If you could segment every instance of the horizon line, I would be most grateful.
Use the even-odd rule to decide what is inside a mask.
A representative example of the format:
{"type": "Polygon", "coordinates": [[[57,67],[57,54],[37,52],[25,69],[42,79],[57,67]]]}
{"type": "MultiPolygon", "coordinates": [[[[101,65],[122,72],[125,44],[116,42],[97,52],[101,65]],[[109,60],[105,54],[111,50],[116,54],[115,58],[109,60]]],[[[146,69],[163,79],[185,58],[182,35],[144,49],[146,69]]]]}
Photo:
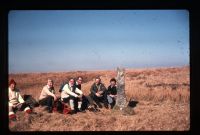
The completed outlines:
{"type": "MultiPolygon", "coordinates": [[[[74,70],[58,71],[47,71],[45,72],[41,71],[43,72],[38,71],[34,72],[12,72],[8,73],[8,75],[13,74],[32,74],[47,73],[60,73],[75,72],[89,72],[104,71],[115,71],[118,67],[114,68],[116,69],[111,68],[113,69],[95,69],[89,70],[91,69],[85,70],[74,70]]],[[[145,69],[143,70],[147,69],[145,70],[152,69],[158,69],[163,68],[161,69],[166,68],[179,68],[190,67],[190,65],[186,64],[188,65],[174,66],[162,66],[146,67],[140,67],[136,68],[130,67],[132,68],[128,67],[121,67],[119,66],[119,68],[125,68],[125,70],[138,70],[145,69]]]]}

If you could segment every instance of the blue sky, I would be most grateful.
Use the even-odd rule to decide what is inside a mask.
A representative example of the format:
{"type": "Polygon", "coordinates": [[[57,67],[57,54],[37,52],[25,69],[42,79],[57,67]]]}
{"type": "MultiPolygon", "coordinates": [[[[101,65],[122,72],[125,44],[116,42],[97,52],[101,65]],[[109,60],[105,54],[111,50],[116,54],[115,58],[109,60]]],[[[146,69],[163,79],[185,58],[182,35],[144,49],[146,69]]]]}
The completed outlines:
{"type": "Polygon", "coordinates": [[[111,69],[116,69],[117,66],[128,68],[168,67],[189,65],[189,12],[186,10],[14,10],[9,12],[8,21],[9,63],[9,73],[28,72],[46,72],[65,71],[111,69]]]}

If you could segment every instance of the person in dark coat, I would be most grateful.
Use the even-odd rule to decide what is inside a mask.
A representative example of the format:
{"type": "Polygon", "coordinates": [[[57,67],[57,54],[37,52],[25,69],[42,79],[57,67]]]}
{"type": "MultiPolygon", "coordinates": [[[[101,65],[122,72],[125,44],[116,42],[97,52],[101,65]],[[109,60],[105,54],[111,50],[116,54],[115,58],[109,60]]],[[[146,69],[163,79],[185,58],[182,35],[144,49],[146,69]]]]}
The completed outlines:
{"type": "Polygon", "coordinates": [[[110,84],[107,90],[107,99],[109,104],[111,108],[111,110],[114,106],[116,102],[117,95],[116,80],[117,79],[113,78],[110,80],[110,84]]]}
{"type": "MultiPolygon", "coordinates": [[[[87,105],[88,105],[88,100],[87,97],[84,95],[84,92],[82,96],[82,105],[81,105],[81,110],[82,112],[85,112],[85,110],[87,108],[87,105]]],[[[83,77],[82,76],[78,76],[76,80],[76,83],[75,83],[76,88],[80,89],[83,92],[82,87],[81,86],[83,81],[83,77]]],[[[77,106],[77,103],[76,103],[76,106],[77,106]]],[[[76,101],[77,102],[77,101],[76,101]]]]}
{"type": "Polygon", "coordinates": [[[93,85],[91,87],[90,92],[91,92],[89,96],[90,96],[92,100],[96,103],[99,108],[103,108],[102,107],[101,103],[100,105],[101,101],[104,105],[104,107],[108,109],[107,93],[107,90],[103,83],[102,83],[100,78],[98,77],[96,78],[95,79],[95,83],[93,83],[93,85]]]}

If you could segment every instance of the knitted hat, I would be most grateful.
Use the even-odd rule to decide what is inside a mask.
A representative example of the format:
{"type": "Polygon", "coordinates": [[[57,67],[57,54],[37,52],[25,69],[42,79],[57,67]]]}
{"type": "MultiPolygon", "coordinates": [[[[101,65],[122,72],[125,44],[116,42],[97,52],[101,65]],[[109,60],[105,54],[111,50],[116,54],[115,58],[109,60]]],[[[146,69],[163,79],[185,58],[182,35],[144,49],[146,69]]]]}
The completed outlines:
{"type": "Polygon", "coordinates": [[[9,83],[9,85],[14,84],[16,85],[16,81],[15,83],[14,79],[11,79],[9,83]]]}

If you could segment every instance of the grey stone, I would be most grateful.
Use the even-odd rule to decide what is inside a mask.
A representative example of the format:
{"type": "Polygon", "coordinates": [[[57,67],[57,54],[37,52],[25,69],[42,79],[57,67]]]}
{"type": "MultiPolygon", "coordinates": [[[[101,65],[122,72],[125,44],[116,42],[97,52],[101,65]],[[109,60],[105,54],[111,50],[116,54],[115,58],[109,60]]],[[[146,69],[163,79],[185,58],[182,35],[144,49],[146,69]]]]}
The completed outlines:
{"type": "Polygon", "coordinates": [[[126,108],[127,99],[126,101],[125,88],[125,69],[123,68],[117,68],[117,95],[116,106],[118,106],[114,108],[119,108],[121,111],[125,106],[126,108]]]}

